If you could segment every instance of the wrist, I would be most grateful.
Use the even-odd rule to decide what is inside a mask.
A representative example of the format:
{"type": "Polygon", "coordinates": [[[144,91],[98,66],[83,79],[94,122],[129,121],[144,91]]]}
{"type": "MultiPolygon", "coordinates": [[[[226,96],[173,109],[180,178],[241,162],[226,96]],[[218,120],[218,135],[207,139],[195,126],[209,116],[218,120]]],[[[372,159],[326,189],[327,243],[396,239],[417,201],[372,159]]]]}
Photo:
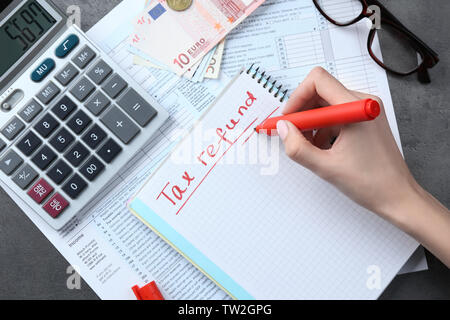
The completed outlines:
{"type": "Polygon", "coordinates": [[[414,236],[419,229],[424,220],[427,213],[427,205],[429,202],[428,198],[429,196],[427,192],[413,179],[409,180],[402,189],[396,194],[395,199],[381,208],[378,213],[393,224],[409,234],[414,236]]]}

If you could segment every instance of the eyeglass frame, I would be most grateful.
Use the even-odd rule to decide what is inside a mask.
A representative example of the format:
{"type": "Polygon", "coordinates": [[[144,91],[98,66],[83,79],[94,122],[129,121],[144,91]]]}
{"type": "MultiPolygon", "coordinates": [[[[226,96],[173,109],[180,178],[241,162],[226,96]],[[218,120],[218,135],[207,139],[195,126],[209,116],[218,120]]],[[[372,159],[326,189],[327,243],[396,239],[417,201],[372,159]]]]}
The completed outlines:
{"type": "Polygon", "coordinates": [[[338,22],[327,15],[317,0],[313,0],[313,2],[319,12],[332,24],[343,27],[352,25],[360,21],[365,18],[371,18],[375,13],[368,7],[375,5],[379,7],[381,11],[381,23],[387,24],[398,32],[400,36],[404,36],[405,38],[421,57],[422,61],[417,67],[410,71],[406,72],[400,72],[389,67],[382,62],[373,52],[372,47],[377,30],[375,27],[370,30],[367,42],[367,46],[369,54],[378,65],[384,69],[398,76],[408,76],[418,71],[418,78],[421,83],[430,83],[431,81],[429,76],[428,69],[434,67],[439,61],[439,57],[437,53],[427,45],[407,28],[384,6],[377,0],[359,0],[363,8],[361,13],[355,18],[347,22],[343,23],[338,22]]]}

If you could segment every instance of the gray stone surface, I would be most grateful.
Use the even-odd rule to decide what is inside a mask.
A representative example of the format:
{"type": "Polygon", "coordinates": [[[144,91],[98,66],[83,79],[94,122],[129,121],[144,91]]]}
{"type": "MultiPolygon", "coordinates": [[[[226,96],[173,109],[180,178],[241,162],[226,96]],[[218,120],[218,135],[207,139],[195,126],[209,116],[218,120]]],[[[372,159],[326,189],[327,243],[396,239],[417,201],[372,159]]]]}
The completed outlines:
{"type": "MultiPolygon", "coordinates": [[[[450,98],[450,39],[448,35],[450,28],[450,21],[447,17],[450,10],[450,2],[446,0],[425,1],[421,0],[398,0],[394,1],[380,0],[415,33],[440,54],[441,62],[431,73],[432,83],[425,86],[420,84],[414,75],[405,79],[388,76],[390,84],[406,158],[413,174],[423,186],[448,207],[450,206],[450,172],[449,168],[450,150],[450,130],[449,126],[450,110],[449,104],[450,98]]],[[[0,191],[0,299],[97,299],[95,294],[84,281],[81,290],[68,290],[66,286],[68,263],[28,219],[8,196],[4,191],[0,191]]],[[[450,299],[450,270],[427,252],[430,270],[396,277],[383,295],[382,299],[450,299]]],[[[112,9],[121,0],[54,0],[63,11],[70,5],[79,5],[82,9],[82,29],[87,30],[112,9]]]]}

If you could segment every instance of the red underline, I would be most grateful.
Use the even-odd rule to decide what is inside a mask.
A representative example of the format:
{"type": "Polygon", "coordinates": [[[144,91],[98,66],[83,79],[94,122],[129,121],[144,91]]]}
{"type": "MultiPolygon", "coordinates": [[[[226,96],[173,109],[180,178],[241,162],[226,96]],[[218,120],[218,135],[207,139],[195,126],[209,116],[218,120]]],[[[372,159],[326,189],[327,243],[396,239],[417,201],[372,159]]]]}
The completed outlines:
{"type": "Polygon", "coordinates": [[[277,107],[274,111],[267,116],[261,123],[261,124],[265,124],[263,123],[266,122],[277,110],[281,107],[277,107]]]}
{"type": "Polygon", "coordinates": [[[254,125],[258,118],[257,118],[236,138],[236,139],[224,152],[218,159],[206,174],[202,179],[195,189],[192,192],[177,212],[176,215],[178,215],[192,196],[204,181],[206,178],[220,161],[226,154],[242,136],[247,132],[250,127],[254,125]]]}

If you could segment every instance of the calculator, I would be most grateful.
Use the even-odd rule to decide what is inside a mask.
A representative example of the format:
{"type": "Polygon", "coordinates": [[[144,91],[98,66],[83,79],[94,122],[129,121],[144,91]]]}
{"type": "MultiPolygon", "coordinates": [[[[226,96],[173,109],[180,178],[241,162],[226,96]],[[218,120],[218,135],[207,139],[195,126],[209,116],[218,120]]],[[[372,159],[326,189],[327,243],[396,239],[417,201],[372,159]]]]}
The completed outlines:
{"type": "Polygon", "coordinates": [[[97,200],[101,192],[118,173],[152,137],[167,119],[168,115],[164,108],[144,90],[80,30],[75,26],[68,26],[66,18],[51,1],[37,0],[3,0],[0,5],[0,43],[1,47],[0,74],[0,179],[32,209],[53,228],[59,230],[88,205],[97,200]]]}

